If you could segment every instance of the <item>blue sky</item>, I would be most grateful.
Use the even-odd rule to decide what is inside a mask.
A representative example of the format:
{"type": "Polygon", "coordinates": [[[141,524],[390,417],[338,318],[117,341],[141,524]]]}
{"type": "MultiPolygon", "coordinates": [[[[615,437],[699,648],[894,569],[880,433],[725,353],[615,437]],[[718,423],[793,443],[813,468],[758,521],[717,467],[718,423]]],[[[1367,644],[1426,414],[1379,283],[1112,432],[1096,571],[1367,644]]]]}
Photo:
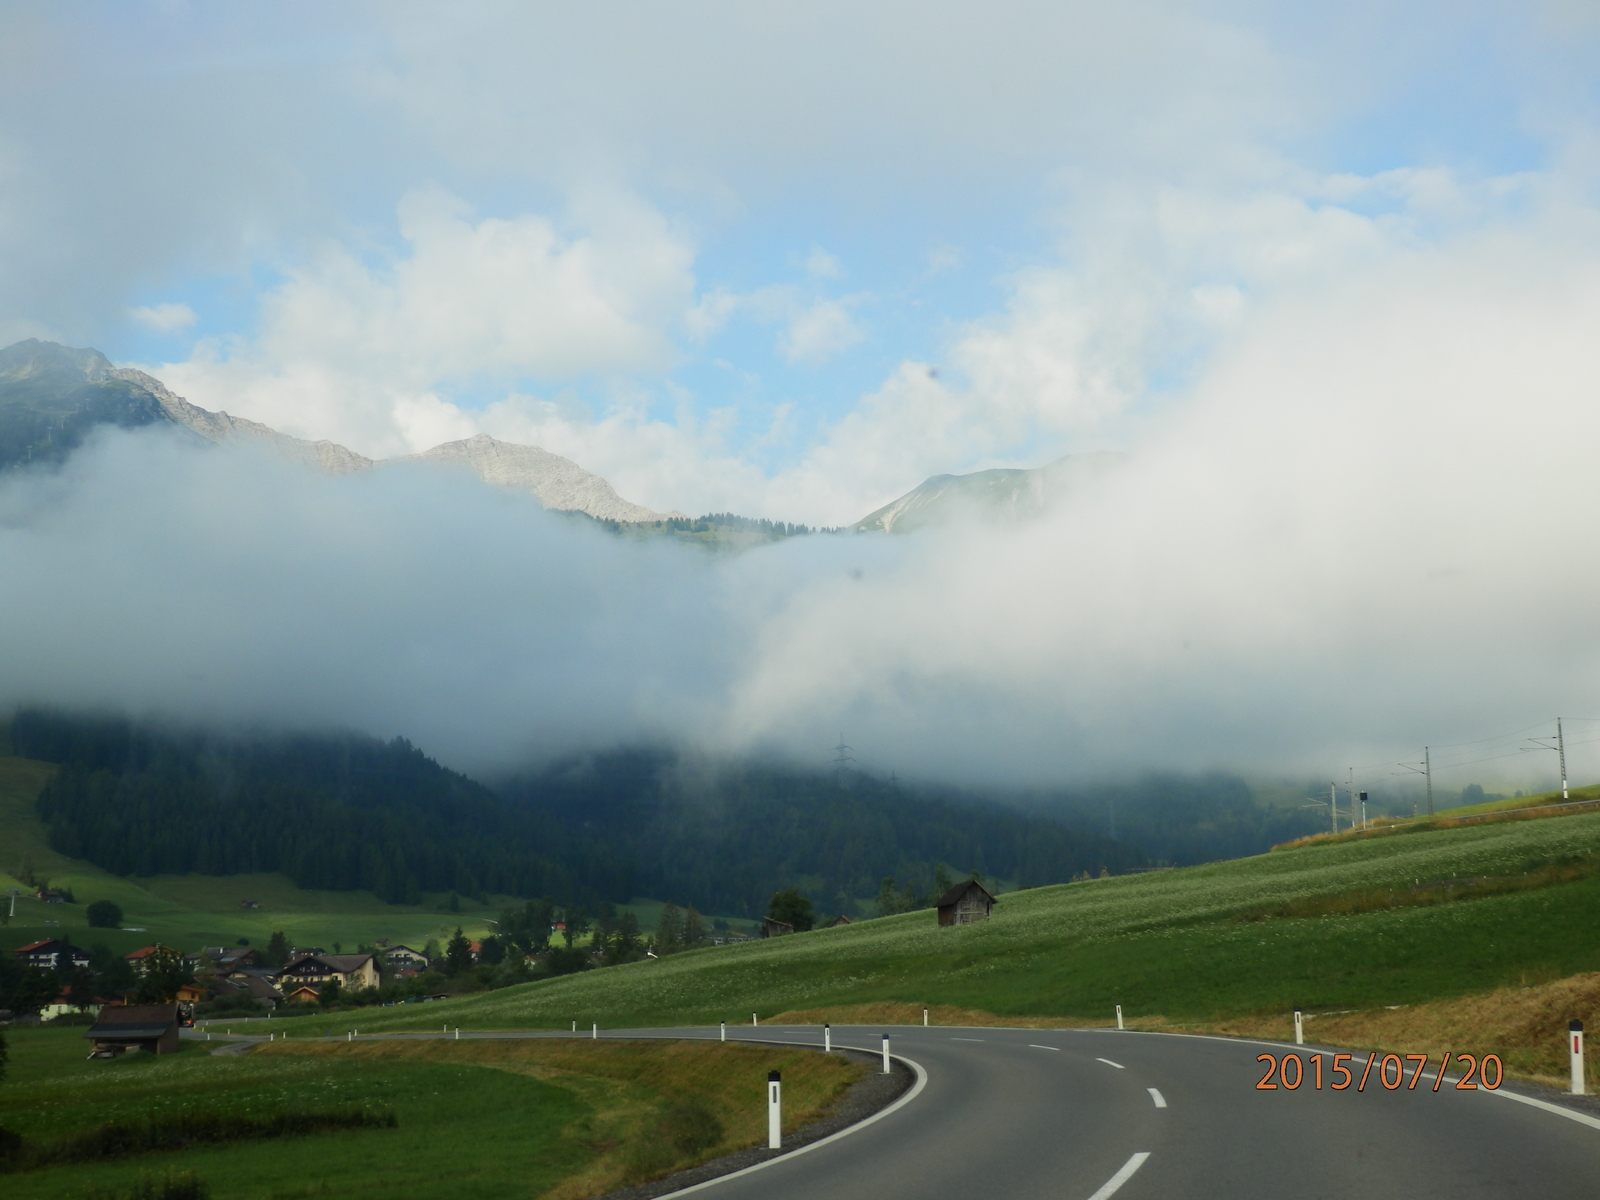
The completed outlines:
{"type": "MultiPolygon", "coordinates": [[[[192,400],[385,456],[480,430],[572,455],[650,504],[840,522],[934,474],[1126,445],[1185,396],[1213,359],[1221,328],[1177,310],[1175,295],[1237,293],[1262,312],[1285,280],[1262,266],[1302,234],[1259,222],[1266,200],[1383,221],[1396,244],[1439,243],[1516,215],[1519,178],[1590,196],[1597,22],[1589,5],[1365,3],[1329,9],[1263,3],[1087,5],[618,5],[577,14],[555,4],[241,4],[223,8],[172,1],[0,9],[6,101],[0,123],[0,341],[33,334],[86,345],[157,371],[192,400]],[[469,264],[428,274],[430,330],[445,302],[462,316],[454,355],[382,308],[409,304],[397,275],[427,248],[403,235],[400,208],[419,194],[447,197],[463,230],[530,218],[551,272],[487,283],[469,264]],[[945,433],[925,438],[912,400],[898,406],[893,430],[863,413],[909,367],[938,369],[945,433]],[[1370,184],[1394,172],[1429,172],[1478,198],[1434,203],[1411,187],[1370,184]],[[507,306],[544,325],[553,304],[579,323],[548,334],[492,326],[507,306]],[[869,427],[901,452],[817,457],[869,427]],[[1059,358],[1024,379],[995,379],[994,356],[1059,358]],[[578,258],[557,259],[582,244],[607,260],[587,277],[578,258]],[[989,367],[974,364],[974,336],[992,346],[989,367]]],[[[1339,270],[1338,249],[1310,252],[1324,277],[1339,270]]]]}

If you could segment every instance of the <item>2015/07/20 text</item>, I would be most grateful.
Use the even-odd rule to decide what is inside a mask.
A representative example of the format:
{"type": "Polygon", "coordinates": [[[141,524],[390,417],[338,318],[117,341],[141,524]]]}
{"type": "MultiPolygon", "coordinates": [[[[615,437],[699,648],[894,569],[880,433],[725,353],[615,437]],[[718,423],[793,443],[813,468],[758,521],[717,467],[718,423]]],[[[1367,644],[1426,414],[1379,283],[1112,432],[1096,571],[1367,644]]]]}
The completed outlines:
{"type": "MultiPolygon", "coordinates": [[[[1368,1058],[1357,1083],[1352,1069],[1344,1064],[1357,1056],[1343,1053],[1332,1054],[1330,1075],[1339,1082],[1329,1082],[1329,1090],[1347,1090],[1355,1083],[1354,1091],[1363,1091],[1376,1063],[1378,1080],[1386,1090],[1414,1090],[1429,1060],[1426,1054],[1380,1055],[1374,1052],[1368,1058]],[[1407,1063],[1414,1064],[1408,1084],[1405,1079],[1407,1063]]],[[[1314,1079],[1314,1089],[1324,1087],[1323,1054],[1310,1055],[1310,1067],[1295,1053],[1285,1053],[1281,1059],[1271,1054],[1259,1054],[1256,1061],[1267,1064],[1265,1072],[1255,1086],[1258,1090],[1297,1090],[1310,1074],[1314,1079]]],[[[1486,1090],[1498,1090],[1503,1080],[1503,1065],[1498,1055],[1484,1055],[1481,1061],[1472,1054],[1458,1054],[1453,1058],[1468,1065],[1465,1074],[1453,1085],[1455,1090],[1476,1090],[1481,1084],[1473,1081],[1475,1076],[1486,1090]],[[1490,1083],[1491,1064],[1493,1079],[1490,1083]]],[[[1441,1060],[1429,1091],[1439,1092],[1452,1057],[1447,1052],[1441,1060]]]]}

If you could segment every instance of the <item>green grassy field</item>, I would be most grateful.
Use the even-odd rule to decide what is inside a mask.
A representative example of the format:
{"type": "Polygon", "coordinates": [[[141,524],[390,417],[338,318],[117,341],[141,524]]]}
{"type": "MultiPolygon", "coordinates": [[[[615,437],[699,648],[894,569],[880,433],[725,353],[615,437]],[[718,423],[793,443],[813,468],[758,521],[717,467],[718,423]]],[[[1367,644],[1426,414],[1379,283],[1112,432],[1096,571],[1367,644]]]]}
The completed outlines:
{"type": "Polygon", "coordinates": [[[784,1071],[789,1128],[813,1118],[863,1072],[857,1065],[795,1050],[687,1043],[487,1042],[279,1043],[243,1056],[213,1056],[193,1041],[171,1057],[135,1055],[107,1062],[86,1060],[82,1029],[43,1028],[8,1031],[12,1071],[0,1088],[0,1127],[45,1143],[110,1122],[135,1122],[182,1113],[267,1115],[285,1110],[356,1106],[395,1114],[397,1128],[352,1130],[139,1155],[0,1175],[7,1200],[64,1200],[100,1191],[125,1193],[141,1176],[193,1169],[209,1184],[217,1200],[251,1200],[308,1196],[486,1198],[506,1195],[576,1197],[603,1191],[752,1143],[764,1137],[764,1086],[769,1069],[784,1071]],[[691,1098],[715,1119],[688,1147],[672,1145],[672,1109],[691,1098]]]}
{"type": "Polygon", "coordinates": [[[1408,893],[1414,883],[1486,876],[1512,876],[1600,852],[1600,813],[1323,844],[1191,868],[1035,889],[1006,896],[989,923],[941,930],[927,911],[768,941],[710,949],[433,1004],[342,1015],[368,1029],[438,1026],[568,1028],[571,1021],[608,1027],[703,1022],[881,1001],[960,1006],[1009,1016],[1107,1020],[1117,1002],[1131,1015],[1202,1021],[1302,1006],[1333,1009],[1405,1004],[1600,969],[1600,875],[1507,895],[1341,916],[1271,920],[1243,919],[1274,903],[1386,887],[1408,893]]]}

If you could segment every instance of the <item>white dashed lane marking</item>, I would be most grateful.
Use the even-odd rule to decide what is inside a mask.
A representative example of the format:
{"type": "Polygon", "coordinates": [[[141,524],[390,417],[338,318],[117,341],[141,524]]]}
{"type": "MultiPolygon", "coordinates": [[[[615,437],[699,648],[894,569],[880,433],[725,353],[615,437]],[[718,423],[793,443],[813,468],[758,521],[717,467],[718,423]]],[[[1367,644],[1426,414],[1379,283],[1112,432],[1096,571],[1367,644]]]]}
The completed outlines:
{"type": "Polygon", "coordinates": [[[1125,1069],[1122,1065],[1106,1058],[1098,1058],[1096,1060],[1118,1069],[1125,1069]]]}
{"type": "Polygon", "coordinates": [[[1153,1087],[1147,1088],[1156,1108],[1164,1108],[1168,1107],[1167,1103],[1160,1091],[1153,1087]]]}

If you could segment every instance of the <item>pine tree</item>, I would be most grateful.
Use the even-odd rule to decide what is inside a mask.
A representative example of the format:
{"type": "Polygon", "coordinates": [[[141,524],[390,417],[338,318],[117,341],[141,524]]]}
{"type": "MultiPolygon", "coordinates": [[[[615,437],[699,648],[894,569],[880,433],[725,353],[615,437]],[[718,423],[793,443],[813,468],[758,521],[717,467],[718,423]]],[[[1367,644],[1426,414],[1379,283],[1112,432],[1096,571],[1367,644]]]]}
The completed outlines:
{"type": "Polygon", "coordinates": [[[705,932],[702,917],[692,905],[686,909],[684,916],[682,942],[683,948],[688,949],[696,947],[704,940],[705,932]]]}
{"type": "Polygon", "coordinates": [[[453,977],[464,973],[472,968],[473,962],[470,942],[465,937],[461,928],[457,927],[448,945],[445,955],[445,973],[453,977]]]}
{"type": "Polygon", "coordinates": [[[655,940],[656,952],[661,955],[673,954],[682,948],[683,943],[680,911],[675,904],[667,901],[659,915],[655,940]]]}

